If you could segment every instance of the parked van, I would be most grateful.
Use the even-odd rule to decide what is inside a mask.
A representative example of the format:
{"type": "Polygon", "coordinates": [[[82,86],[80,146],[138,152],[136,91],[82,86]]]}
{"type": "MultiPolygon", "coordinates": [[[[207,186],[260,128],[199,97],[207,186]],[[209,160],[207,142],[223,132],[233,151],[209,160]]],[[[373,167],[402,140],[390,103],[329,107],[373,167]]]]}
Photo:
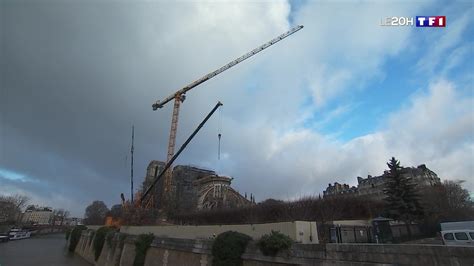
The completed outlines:
{"type": "Polygon", "coordinates": [[[441,232],[444,245],[454,245],[473,246],[474,248],[474,230],[449,230],[441,232]]]}

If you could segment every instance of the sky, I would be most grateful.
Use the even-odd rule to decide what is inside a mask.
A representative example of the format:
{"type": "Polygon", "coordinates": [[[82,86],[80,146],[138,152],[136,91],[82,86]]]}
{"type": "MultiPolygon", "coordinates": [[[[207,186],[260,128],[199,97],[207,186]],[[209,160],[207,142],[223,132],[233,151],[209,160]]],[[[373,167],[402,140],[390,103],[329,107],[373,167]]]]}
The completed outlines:
{"type": "Polygon", "coordinates": [[[85,207],[95,200],[103,200],[109,207],[120,202],[120,192],[129,195],[131,126],[135,125],[135,189],[142,181],[150,160],[165,160],[172,110],[172,102],[154,112],[151,105],[197,79],[297,25],[305,25],[300,31],[188,92],[180,111],[177,139],[178,148],[219,100],[225,104],[207,123],[174,164],[189,164],[211,169],[234,178],[232,186],[242,193],[253,193],[258,201],[270,198],[287,200],[320,194],[332,182],[357,184],[357,176],[380,175],[387,168],[386,162],[394,155],[404,167],[425,164],[443,180],[465,180],[464,187],[474,193],[474,168],[473,27],[473,3],[459,0],[448,5],[434,1],[394,1],[390,3],[373,1],[96,1],[17,1],[3,0],[0,4],[0,194],[21,194],[29,196],[32,203],[70,210],[73,216],[83,216],[85,207]],[[380,26],[381,20],[387,17],[412,17],[430,15],[446,16],[446,28],[421,28],[413,26],[380,26]],[[218,133],[222,133],[220,161],[217,156],[218,133]]]}

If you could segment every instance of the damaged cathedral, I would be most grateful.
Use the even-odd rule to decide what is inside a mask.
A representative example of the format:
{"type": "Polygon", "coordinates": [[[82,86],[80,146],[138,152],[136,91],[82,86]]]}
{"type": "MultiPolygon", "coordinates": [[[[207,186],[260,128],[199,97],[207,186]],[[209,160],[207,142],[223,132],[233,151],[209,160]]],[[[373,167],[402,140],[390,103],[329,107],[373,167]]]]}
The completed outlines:
{"type": "MultiPolygon", "coordinates": [[[[226,176],[220,176],[214,171],[187,165],[178,165],[173,168],[172,174],[170,196],[170,203],[175,211],[180,212],[189,212],[206,209],[243,207],[255,204],[255,200],[253,196],[247,199],[247,195],[243,196],[231,187],[231,182],[233,178],[226,176]]],[[[154,177],[158,175],[165,167],[165,162],[153,160],[149,163],[143,184],[143,188],[147,188],[152,184],[154,177]]],[[[160,203],[162,198],[164,178],[161,178],[154,187],[152,193],[152,198],[155,207],[161,208],[160,203]]]]}

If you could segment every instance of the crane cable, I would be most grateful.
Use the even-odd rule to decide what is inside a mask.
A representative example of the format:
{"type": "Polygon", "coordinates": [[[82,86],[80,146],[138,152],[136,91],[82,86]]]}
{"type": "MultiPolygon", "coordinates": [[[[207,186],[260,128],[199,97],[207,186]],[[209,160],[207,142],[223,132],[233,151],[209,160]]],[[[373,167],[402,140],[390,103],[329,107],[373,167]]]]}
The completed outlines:
{"type": "Polygon", "coordinates": [[[222,129],[221,128],[221,124],[222,108],[219,109],[218,122],[218,160],[220,160],[220,156],[221,142],[221,138],[222,134],[221,133],[222,129]]]}

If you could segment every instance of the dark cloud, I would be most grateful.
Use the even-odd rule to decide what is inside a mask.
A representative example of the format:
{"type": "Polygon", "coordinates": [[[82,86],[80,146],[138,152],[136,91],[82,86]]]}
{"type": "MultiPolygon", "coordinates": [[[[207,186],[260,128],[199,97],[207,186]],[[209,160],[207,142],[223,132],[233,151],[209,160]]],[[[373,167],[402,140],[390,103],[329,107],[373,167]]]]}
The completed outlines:
{"type": "MultiPolygon", "coordinates": [[[[2,4],[2,52],[1,56],[2,94],[0,101],[2,145],[0,167],[39,179],[47,189],[34,188],[36,184],[16,184],[30,192],[49,198],[52,192],[70,196],[81,204],[96,199],[104,199],[110,203],[118,200],[118,194],[127,190],[129,174],[127,157],[130,143],[130,126],[136,124],[136,178],[139,184],[149,159],[164,159],[170,120],[170,107],[153,113],[150,106],[155,100],[165,97],[176,89],[211,69],[209,65],[216,62],[225,63],[220,57],[203,57],[201,61],[194,59],[196,50],[188,49],[191,44],[202,50],[209,36],[200,35],[199,29],[187,29],[194,26],[184,20],[178,14],[189,15],[196,12],[196,4],[139,3],[40,2],[6,2],[2,4]],[[192,36],[184,36],[191,30],[198,31],[192,36]],[[170,43],[183,40],[187,42],[170,43]]],[[[217,96],[203,101],[187,101],[182,110],[178,143],[184,139],[217,101],[217,96]]],[[[211,156],[208,149],[205,153],[193,151],[188,155],[183,155],[181,162],[192,162],[195,157],[211,156]]]]}
{"type": "MultiPolygon", "coordinates": [[[[31,194],[35,199],[57,207],[69,207],[75,215],[82,215],[86,205],[96,199],[105,201],[109,206],[118,202],[120,193],[129,191],[129,156],[131,125],[135,124],[135,162],[136,184],[140,183],[149,160],[165,160],[172,104],[155,112],[150,108],[152,103],[288,29],[289,4],[283,1],[272,3],[237,3],[107,2],[2,1],[1,9],[2,44],[0,58],[1,89],[0,94],[0,168],[20,173],[34,180],[25,182],[0,177],[0,193],[17,191],[31,194]]],[[[329,5],[310,5],[301,6],[291,18],[306,25],[306,29],[191,91],[182,106],[178,132],[178,145],[182,143],[219,99],[224,103],[221,116],[222,130],[222,159],[217,161],[217,144],[218,114],[210,120],[177,161],[211,168],[235,178],[233,182],[238,190],[255,193],[258,199],[269,197],[291,198],[299,195],[320,193],[330,181],[355,182],[355,175],[380,174],[388,157],[399,154],[410,163],[424,163],[437,154],[436,143],[428,143],[433,151],[419,156],[387,147],[391,137],[388,129],[344,143],[300,127],[308,110],[301,110],[302,104],[307,102],[321,104],[345,93],[378,74],[385,57],[400,52],[410,32],[397,31],[385,32],[365,26],[371,21],[354,20],[358,29],[367,28],[366,34],[347,32],[343,41],[328,28],[329,5]],[[345,56],[345,63],[331,65],[342,50],[345,56]]],[[[359,12],[348,7],[344,14],[355,16],[364,11],[364,16],[380,17],[385,7],[357,5],[359,12]]],[[[444,145],[455,150],[448,155],[449,161],[470,156],[467,152],[448,142],[444,145]]],[[[417,10],[418,5],[391,8],[400,12],[417,10]]],[[[467,176],[472,165],[455,169],[462,176],[467,176]]],[[[423,137],[423,130],[415,134],[406,141],[415,142],[423,137]]],[[[470,132],[461,128],[456,134],[465,136],[470,132]]],[[[347,22],[342,22],[334,27],[342,29],[347,22]]],[[[472,138],[467,138],[469,145],[472,152],[472,138]]]]}

